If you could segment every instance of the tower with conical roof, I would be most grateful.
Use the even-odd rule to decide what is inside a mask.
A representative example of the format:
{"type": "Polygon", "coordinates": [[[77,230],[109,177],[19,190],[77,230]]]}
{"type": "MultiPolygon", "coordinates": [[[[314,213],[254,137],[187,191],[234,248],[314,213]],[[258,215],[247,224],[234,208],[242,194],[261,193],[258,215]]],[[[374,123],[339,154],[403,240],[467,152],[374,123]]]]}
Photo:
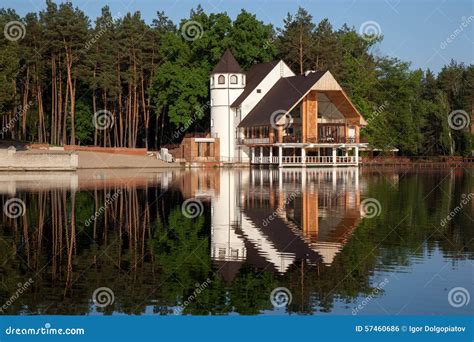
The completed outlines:
{"type": "Polygon", "coordinates": [[[242,92],[245,87],[245,74],[229,49],[227,49],[211,73],[210,78],[210,86],[211,132],[214,137],[218,137],[220,141],[220,160],[226,162],[234,162],[238,160],[237,143],[237,127],[240,121],[240,115],[231,105],[242,92]]]}

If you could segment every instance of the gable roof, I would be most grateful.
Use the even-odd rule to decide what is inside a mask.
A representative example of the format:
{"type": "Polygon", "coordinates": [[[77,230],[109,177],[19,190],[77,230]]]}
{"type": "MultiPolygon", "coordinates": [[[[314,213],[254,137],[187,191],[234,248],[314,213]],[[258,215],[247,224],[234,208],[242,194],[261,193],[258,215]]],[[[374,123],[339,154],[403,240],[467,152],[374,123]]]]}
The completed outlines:
{"type": "Polygon", "coordinates": [[[219,73],[243,73],[243,71],[239,64],[234,57],[229,49],[227,49],[224,53],[220,60],[213,69],[212,74],[219,73]]]}
{"type": "Polygon", "coordinates": [[[246,85],[243,91],[240,95],[231,105],[231,107],[239,107],[242,103],[248,96],[258,85],[273,68],[280,62],[276,60],[268,62],[257,64],[252,66],[246,73],[246,85]]]}
{"type": "Polygon", "coordinates": [[[303,75],[281,78],[275,84],[269,91],[257,104],[240,123],[238,127],[248,127],[269,125],[270,123],[272,113],[279,111],[289,111],[305,95],[326,72],[318,71],[319,72],[309,73],[307,76],[303,75]]]}

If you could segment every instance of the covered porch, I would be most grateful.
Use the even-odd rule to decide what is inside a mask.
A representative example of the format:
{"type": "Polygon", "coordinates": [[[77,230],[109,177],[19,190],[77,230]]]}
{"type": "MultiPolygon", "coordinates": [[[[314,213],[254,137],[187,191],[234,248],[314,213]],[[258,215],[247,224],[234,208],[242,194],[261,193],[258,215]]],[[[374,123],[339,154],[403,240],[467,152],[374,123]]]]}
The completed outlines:
{"type": "Polygon", "coordinates": [[[314,144],[300,143],[284,144],[272,144],[256,146],[250,146],[250,160],[252,165],[274,165],[279,167],[306,166],[357,166],[359,163],[359,144],[314,144]]]}

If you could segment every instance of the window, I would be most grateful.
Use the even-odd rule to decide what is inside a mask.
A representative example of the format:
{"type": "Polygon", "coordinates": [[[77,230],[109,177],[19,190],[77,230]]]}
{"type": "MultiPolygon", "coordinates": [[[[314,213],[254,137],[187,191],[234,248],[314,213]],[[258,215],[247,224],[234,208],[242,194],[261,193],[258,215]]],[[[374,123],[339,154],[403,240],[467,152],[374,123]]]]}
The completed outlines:
{"type": "Polygon", "coordinates": [[[230,79],[230,83],[232,84],[236,84],[238,83],[238,79],[236,75],[231,75],[230,79]]]}
{"type": "Polygon", "coordinates": [[[226,254],[226,249],[224,248],[219,248],[219,257],[221,258],[225,258],[226,254]]]}
{"type": "Polygon", "coordinates": [[[257,89],[257,93],[261,93],[261,89],[257,89]]]}
{"type": "Polygon", "coordinates": [[[225,76],[221,75],[218,77],[218,84],[224,84],[225,82],[225,76]]]}
{"type": "Polygon", "coordinates": [[[242,79],[242,85],[245,85],[245,77],[243,74],[242,79]]]}
{"type": "Polygon", "coordinates": [[[214,85],[214,78],[212,75],[211,80],[211,85],[214,85]]]}

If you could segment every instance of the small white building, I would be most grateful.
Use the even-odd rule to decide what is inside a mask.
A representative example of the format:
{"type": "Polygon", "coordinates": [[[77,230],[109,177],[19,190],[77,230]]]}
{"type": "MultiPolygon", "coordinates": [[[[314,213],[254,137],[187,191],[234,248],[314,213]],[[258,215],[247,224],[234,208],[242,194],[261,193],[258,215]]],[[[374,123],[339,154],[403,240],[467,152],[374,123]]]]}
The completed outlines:
{"type": "Polygon", "coordinates": [[[359,136],[360,128],[367,123],[329,71],[321,72],[308,71],[303,75],[297,75],[281,60],[254,65],[245,73],[228,49],[210,74],[211,138],[219,138],[219,162],[231,163],[274,164],[281,167],[285,166],[328,165],[357,165],[359,161],[359,148],[367,146],[361,142],[359,136]]]}

